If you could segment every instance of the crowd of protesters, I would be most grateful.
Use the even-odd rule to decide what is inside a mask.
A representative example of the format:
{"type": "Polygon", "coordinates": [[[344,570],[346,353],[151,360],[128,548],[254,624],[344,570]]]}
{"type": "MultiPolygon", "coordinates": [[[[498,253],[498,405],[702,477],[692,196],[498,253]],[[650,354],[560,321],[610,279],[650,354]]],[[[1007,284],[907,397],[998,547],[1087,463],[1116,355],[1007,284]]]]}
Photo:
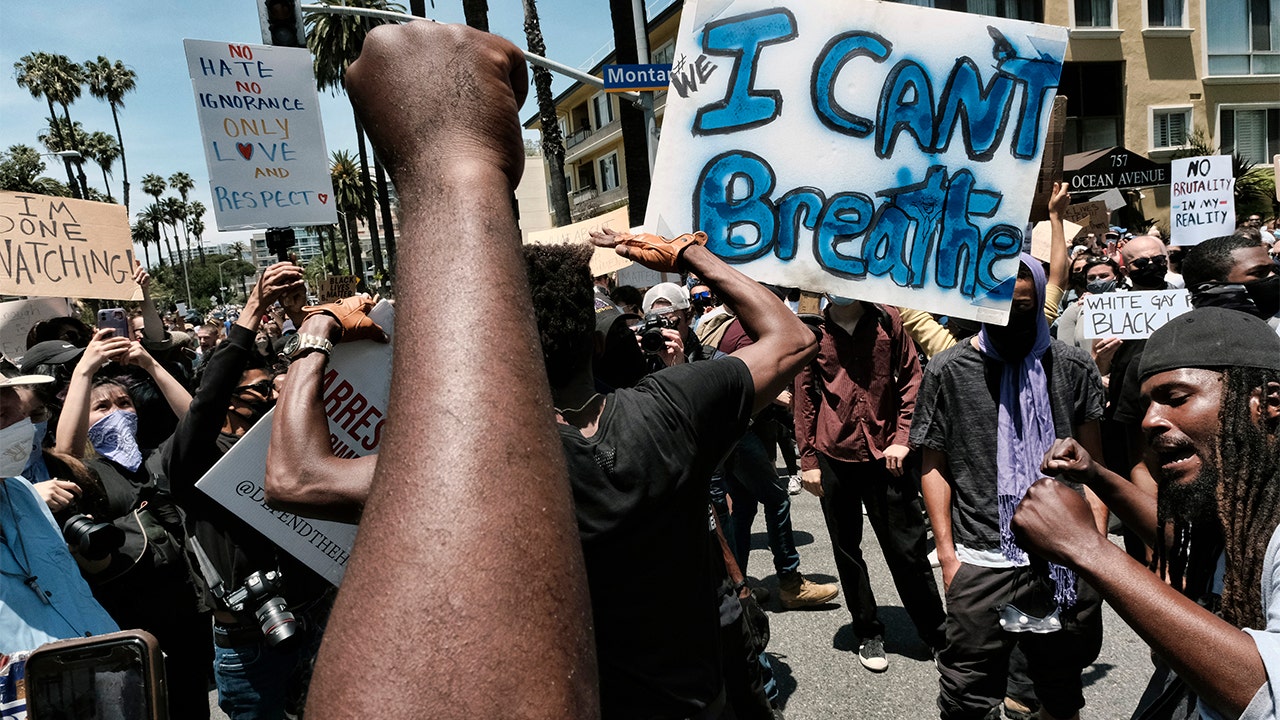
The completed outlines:
{"type": "Polygon", "coordinates": [[[1277,718],[1280,705],[1280,405],[1280,261],[1260,218],[1245,217],[1239,232],[1180,249],[1155,234],[1064,237],[1065,187],[1056,187],[1049,205],[1053,249],[1047,261],[1021,256],[1007,325],[982,324],[828,294],[805,312],[799,291],[756,284],[709,252],[697,229],[674,238],[600,230],[592,243],[680,281],[630,289],[591,275],[589,245],[520,246],[508,199],[524,158],[515,115],[527,85],[519,52],[507,42],[468,29],[419,23],[374,31],[347,77],[350,95],[397,183],[403,212],[392,394],[381,452],[358,459],[333,453],[321,390],[335,344],[388,338],[369,316],[375,301],[366,295],[309,307],[301,267],[285,262],[266,268],[241,307],[185,318],[158,312],[143,268],[134,277],[145,293],[123,333],[64,316],[32,327],[24,354],[1,365],[0,658],[16,659],[50,641],[136,627],[154,634],[165,654],[169,718],[207,718],[210,681],[230,718],[329,717],[432,717],[781,718],[768,652],[767,592],[745,578],[753,520],[762,506],[781,608],[832,608],[843,592],[862,665],[874,673],[890,670],[862,543],[864,510],[910,618],[938,667],[941,718],[1074,718],[1087,703],[1081,676],[1102,648],[1104,600],[1152,646],[1152,679],[1133,718],[1277,718]],[[306,516],[361,523],[341,592],[198,489],[195,483],[274,407],[265,483],[269,504],[306,516]],[[1080,310],[1088,295],[1184,287],[1194,307],[1145,340],[1087,339],[1080,310]],[[822,585],[801,574],[789,499],[802,488],[819,497],[840,582],[822,585]],[[453,267],[491,289],[465,298],[430,268],[453,267]]]}

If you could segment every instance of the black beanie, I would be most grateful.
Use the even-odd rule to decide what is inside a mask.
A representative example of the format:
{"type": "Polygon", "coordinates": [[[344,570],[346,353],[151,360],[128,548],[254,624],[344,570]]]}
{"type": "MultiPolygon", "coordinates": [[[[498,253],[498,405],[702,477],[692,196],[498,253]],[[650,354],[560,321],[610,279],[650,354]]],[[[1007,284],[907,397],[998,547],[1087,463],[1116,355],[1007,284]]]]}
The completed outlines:
{"type": "Polygon", "coordinates": [[[1280,336],[1265,321],[1244,312],[1216,307],[1201,307],[1174,318],[1153,333],[1147,342],[1140,363],[1140,375],[1144,379],[1154,374],[1174,369],[1248,367],[1280,371],[1280,336]]]}

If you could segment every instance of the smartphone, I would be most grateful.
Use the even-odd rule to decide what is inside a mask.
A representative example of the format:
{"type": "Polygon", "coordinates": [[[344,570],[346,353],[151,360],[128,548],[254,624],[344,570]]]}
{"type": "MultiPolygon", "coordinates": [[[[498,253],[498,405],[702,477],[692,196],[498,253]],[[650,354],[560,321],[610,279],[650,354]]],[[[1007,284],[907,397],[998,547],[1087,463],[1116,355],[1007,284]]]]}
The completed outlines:
{"type": "Polygon", "coordinates": [[[167,701],[162,653],[154,636],[142,630],[131,630],[98,636],[60,641],[41,646],[26,660],[25,673],[28,719],[34,720],[167,720],[167,701]]]}
{"type": "Polygon", "coordinates": [[[128,316],[122,308],[108,308],[97,311],[97,327],[100,329],[110,328],[115,330],[115,337],[131,339],[130,325],[128,316]]]}

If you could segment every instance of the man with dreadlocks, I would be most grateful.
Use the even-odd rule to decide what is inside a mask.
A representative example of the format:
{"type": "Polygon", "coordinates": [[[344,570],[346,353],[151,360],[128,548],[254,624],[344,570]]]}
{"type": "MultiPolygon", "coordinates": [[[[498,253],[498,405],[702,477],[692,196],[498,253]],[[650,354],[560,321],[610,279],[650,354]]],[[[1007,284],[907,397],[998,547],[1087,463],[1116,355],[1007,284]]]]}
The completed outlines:
{"type": "Polygon", "coordinates": [[[1142,421],[1148,463],[1160,488],[1154,498],[1097,464],[1079,445],[1069,440],[1056,442],[1045,457],[1042,472],[1087,484],[1156,550],[1155,570],[1169,582],[1148,571],[1092,529],[1087,506],[1057,480],[1041,480],[1029,490],[1013,521],[1022,546],[1050,561],[1070,567],[1095,588],[1198,696],[1198,715],[1204,718],[1276,718],[1280,699],[1280,655],[1280,432],[1280,339],[1262,320],[1238,311],[1206,306],[1175,318],[1151,336],[1140,364],[1142,394],[1149,404],[1142,421]],[[1217,615],[1194,600],[1218,593],[1222,601],[1217,615]]]}

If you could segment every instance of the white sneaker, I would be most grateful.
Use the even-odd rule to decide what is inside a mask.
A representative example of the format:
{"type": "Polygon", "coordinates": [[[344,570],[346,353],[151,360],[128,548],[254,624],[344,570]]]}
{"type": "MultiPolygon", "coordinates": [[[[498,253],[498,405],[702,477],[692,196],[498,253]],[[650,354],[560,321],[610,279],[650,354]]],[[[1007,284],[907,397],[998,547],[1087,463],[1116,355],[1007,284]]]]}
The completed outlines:
{"type": "Polygon", "coordinates": [[[788,494],[794,496],[800,494],[802,491],[802,484],[800,474],[792,474],[788,481],[787,488],[788,494]]]}

